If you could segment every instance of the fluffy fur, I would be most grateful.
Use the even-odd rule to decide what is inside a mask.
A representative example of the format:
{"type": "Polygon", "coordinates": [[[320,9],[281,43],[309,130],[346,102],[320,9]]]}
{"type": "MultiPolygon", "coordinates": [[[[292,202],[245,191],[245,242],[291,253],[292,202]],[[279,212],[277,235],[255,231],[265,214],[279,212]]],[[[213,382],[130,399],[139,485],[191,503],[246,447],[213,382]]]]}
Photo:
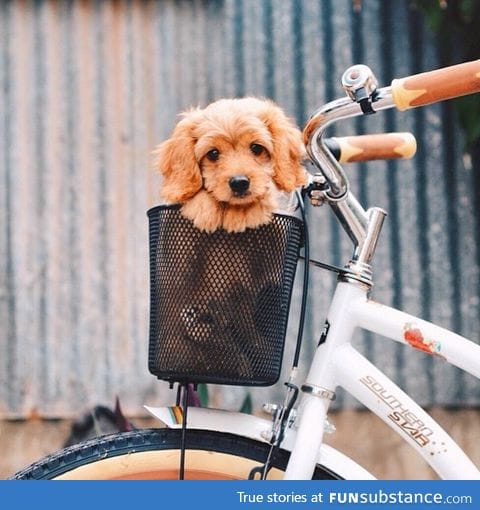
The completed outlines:
{"type": "Polygon", "coordinates": [[[195,226],[204,231],[211,232],[221,228],[229,232],[240,232],[269,222],[273,211],[279,207],[279,192],[290,192],[304,183],[305,177],[301,164],[303,149],[300,132],[277,105],[270,101],[253,98],[221,99],[202,109],[195,109],[184,113],[169,139],[162,143],[157,150],[157,165],[163,179],[160,195],[167,203],[182,203],[181,213],[194,222],[195,226]]]}

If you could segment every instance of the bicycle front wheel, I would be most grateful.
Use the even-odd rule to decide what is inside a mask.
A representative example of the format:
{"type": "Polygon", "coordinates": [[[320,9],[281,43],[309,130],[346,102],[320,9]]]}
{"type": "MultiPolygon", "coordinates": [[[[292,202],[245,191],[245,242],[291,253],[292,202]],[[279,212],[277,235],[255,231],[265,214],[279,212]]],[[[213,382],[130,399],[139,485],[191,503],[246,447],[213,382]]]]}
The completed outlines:
{"type": "MultiPolygon", "coordinates": [[[[14,475],[13,479],[113,480],[173,480],[178,479],[181,442],[181,431],[177,429],[144,429],[101,437],[61,450],[31,465],[14,475]]],[[[268,444],[231,434],[204,430],[188,430],[186,437],[186,449],[184,478],[195,480],[237,480],[246,479],[253,468],[260,466],[266,461],[269,450],[268,444]]],[[[278,448],[272,457],[269,479],[281,479],[289,458],[289,452],[278,448]]],[[[337,479],[341,477],[322,466],[316,466],[313,479],[337,479]]]]}

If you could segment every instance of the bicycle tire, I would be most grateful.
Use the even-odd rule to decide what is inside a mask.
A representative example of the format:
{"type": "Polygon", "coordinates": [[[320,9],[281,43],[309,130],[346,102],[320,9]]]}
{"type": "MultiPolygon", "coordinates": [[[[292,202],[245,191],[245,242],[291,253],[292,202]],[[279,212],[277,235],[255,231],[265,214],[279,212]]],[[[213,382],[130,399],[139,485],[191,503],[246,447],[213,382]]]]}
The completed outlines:
{"type": "MultiPolygon", "coordinates": [[[[181,439],[181,431],[177,429],[140,429],[96,438],[61,450],[38,461],[15,474],[12,479],[34,480],[53,479],[89,480],[163,479],[168,480],[178,479],[178,470],[181,439]]],[[[209,480],[224,479],[246,479],[253,468],[263,465],[268,455],[269,445],[258,441],[228,433],[203,430],[188,430],[186,437],[186,454],[185,479],[209,480]]],[[[271,460],[272,468],[269,472],[269,478],[281,478],[290,454],[286,450],[276,449],[271,460]]],[[[341,479],[341,477],[324,466],[317,465],[312,479],[341,479]]]]}

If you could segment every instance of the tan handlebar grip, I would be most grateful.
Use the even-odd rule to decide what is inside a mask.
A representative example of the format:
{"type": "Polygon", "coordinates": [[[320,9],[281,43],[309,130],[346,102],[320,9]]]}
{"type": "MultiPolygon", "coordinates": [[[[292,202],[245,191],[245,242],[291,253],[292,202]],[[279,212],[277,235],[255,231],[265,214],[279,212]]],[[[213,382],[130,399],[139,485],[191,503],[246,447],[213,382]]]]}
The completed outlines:
{"type": "Polygon", "coordinates": [[[337,146],[337,158],[340,163],[346,163],[362,161],[390,159],[407,159],[413,157],[417,147],[415,137],[410,133],[407,132],[403,133],[390,133],[374,134],[346,137],[335,137],[330,140],[337,146]]]}
{"type": "Polygon", "coordinates": [[[480,59],[477,60],[439,69],[432,71],[393,80],[391,86],[393,100],[398,110],[402,111],[407,109],[474,93],[480,91],[480,59]]]}

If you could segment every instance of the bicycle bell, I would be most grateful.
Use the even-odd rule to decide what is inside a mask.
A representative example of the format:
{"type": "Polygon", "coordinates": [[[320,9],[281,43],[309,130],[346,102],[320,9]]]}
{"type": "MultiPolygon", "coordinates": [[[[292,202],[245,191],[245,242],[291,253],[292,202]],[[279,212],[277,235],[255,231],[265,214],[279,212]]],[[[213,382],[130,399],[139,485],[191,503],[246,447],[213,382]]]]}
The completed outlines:
{"type": "Polygon", "coordinates": [[[372,71],[368,66],[361,64],[352,66],[345,71],[342,77],[342,87],[350,98],[355,102],[359,103],[364,113],[374,113],[373,109],[371,108],[371,104],[375,97],[375,93],[378,86],[378,82],[372,71]]]}

